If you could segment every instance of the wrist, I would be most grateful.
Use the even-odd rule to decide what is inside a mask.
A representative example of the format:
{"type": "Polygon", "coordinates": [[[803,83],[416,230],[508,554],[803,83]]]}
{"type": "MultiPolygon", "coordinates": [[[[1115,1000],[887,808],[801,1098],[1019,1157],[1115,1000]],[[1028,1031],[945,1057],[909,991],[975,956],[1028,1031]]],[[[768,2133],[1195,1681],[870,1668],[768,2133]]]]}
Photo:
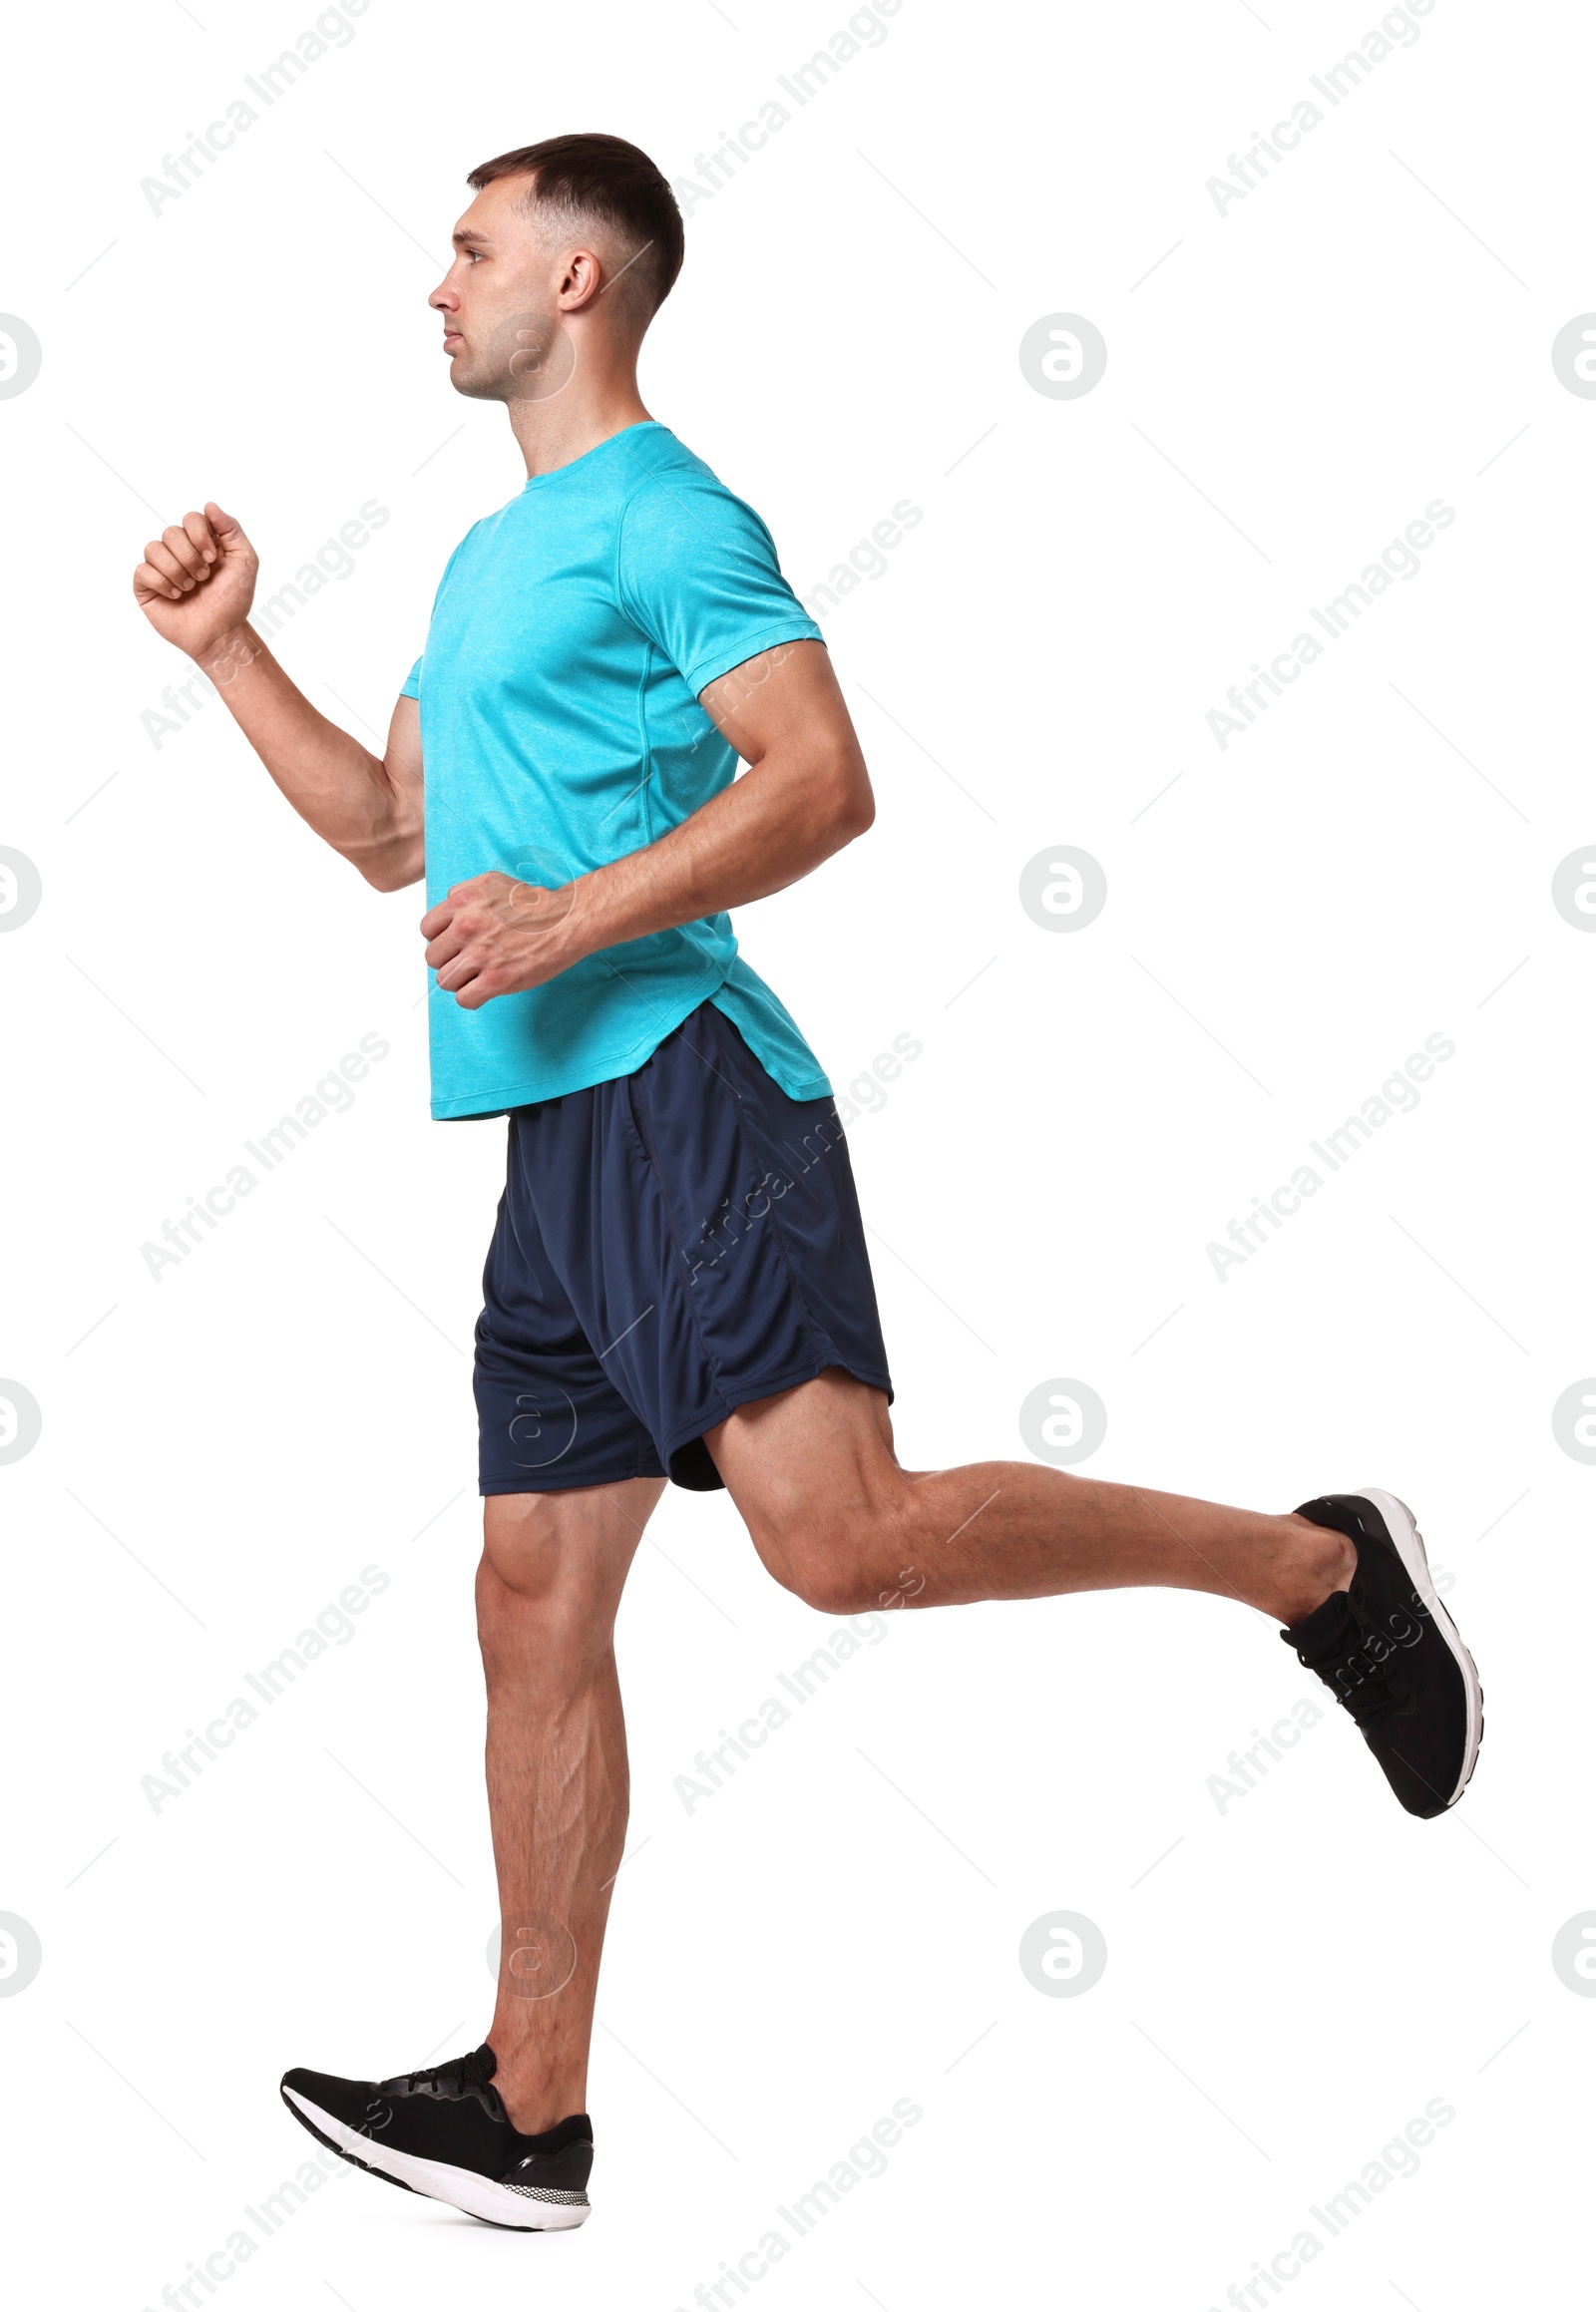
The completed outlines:
{"type": "Polygon", "coordinates": [[[218,688],[223,688],[257,658],[264,654],[265,646],[246,621],[237,621],[190,653],[196,666],[218,688]]]}
{"type": "Polygon", "coordinates": [[[576,877],[565,889],[570,899],[565,928],[571,952],[569,962],[577,962],[599,951],[630,942],[655,927],[640,921],[636,896],[628,887],[632,880],[627,871],[634,865],[634,858],[625,858],[576,877]]]}
{"type": "Polygon", "coordinates": [[[567,969],[606,944],[596,928],[593,886],[596,877],[591,873],[576,877],[555,895],[564,908],[558,935],[562,970],[567,969]]]}

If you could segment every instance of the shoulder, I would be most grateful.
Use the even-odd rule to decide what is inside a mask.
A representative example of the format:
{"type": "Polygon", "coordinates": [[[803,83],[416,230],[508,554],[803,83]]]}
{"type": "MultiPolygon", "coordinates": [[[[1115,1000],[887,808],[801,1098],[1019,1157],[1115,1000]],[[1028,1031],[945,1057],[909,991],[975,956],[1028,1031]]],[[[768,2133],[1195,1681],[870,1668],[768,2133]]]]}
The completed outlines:
{"type": "Polygon", "coordinates": [[[440,584],[446,580],[456,565],[474,548],[492,537],[502,525],[517,503],[513,500],[504,507],[472,524],[454,549],[445,567],[440,584]]]}
{"type": "Polygon", "coordinates": [[[738,539],[774,551],[770,533],[756,510],[725,485],[712,469],[672,438],[672,451],[631,483],[620,509],[620,533],[626,553],[693,541],[738,539]]]}

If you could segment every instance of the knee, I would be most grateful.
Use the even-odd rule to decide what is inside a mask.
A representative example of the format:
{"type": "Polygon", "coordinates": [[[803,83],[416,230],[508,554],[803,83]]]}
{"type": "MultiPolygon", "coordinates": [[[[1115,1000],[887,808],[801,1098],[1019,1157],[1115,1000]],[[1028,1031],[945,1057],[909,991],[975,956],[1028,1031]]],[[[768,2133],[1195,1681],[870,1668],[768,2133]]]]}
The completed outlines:
{"type": "Polygon", "coordinates": [[[498,1575],[485,1554],[477,1581],[477,1630],[484,1669],[490,1688],[531,1687],[546,1691],[553,1700],[582,1686],[611,1653],[613,1614],[587,1584],[576,1583],[527,1593],[498,1575]]]}
{"type": "Polygon", "coordinates": [[[801,1554],[796,1560],[771,1569],[779,1583],[818,1613],[834,1617],[847,1617],[877,1603],[872,1582],[856,1569],[818,1555],[801,1554]]]}
{"type": "Polygon", "coordinates": [[[516,1496],[514,1510],[489,1519],[475,1590],[479,1641],[489,1679],[531,1675],[563,1685],[578,1681],[610,1650],[616,1600],[590,1553],[564,1544],[555,1516],[540,1496],[516,1496]]]}
{"type": "Polygon", "coordinates": [[[756,1547],[768,1571],[785,1588],[819,1613],[844,1618],[903,1600],[902,1555],[894,1549],[892,1520],[884,1513],[840,1515],[810,1511],[762,1521],[752,1529],[756,1547]]]}

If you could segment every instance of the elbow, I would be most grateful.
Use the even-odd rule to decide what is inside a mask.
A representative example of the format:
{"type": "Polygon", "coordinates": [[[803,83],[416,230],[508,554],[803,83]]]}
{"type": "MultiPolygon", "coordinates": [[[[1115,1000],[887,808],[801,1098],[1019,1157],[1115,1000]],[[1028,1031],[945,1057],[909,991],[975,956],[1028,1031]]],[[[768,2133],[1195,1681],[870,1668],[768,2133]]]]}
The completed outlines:
{"type": "Polygon", "coordinates": [[[851,841],[868,832],[874,824],[876,816],[876,802],[868,778],[862,778],[846,818],[846,840],[851,841]]]}
{"type": "Polygon", "coordinates": [[[417,883],[424,875],[424,856],[418,844],[388,848],[352,858],[352,862],[368,885],[380,893],[392,893],[417,883]]]}
{"type": "Polygon", "coordinates": [[[855,757],[838,764],[833,781],[833,802],[830,814],[830,823],[836,839],[835,848],[839,849],[868,832],[874,823],[876,812],[875,799],[868,775],[862,762],[855,757]]]}

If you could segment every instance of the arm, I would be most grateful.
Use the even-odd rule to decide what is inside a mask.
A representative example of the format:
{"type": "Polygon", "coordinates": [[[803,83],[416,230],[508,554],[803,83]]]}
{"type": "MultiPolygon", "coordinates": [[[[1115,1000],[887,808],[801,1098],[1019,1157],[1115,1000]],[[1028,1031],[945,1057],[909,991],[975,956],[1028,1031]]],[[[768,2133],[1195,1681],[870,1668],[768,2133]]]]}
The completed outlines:
{"type": "Polygon", "coordinates": [[[463,1008],[478,1008],[494,996],[542,984],[592,953],[767,896],[807,874],[873,824],[874,803],[862,753],[824,645],[808,639],[777,645],[706,687],[700,702],[750,769],[659,841],[552,892],[495,872],[458,885],[422,922],[427,960],[463,1008]]]}
{"type": "Polygon", "coordinates": [[[281,793],[311,828],[379,890],[392,891],[422,878],[422,764],[418,703],[402,696],[396,703],[384,756],[379,759],[310,704],[248,623],[259,560],[236,522],[211,501],[200,514],[192,512],[148,546],[133,580],[136,599],[159,634],[188,653],[211,681],[281,793]]]}

